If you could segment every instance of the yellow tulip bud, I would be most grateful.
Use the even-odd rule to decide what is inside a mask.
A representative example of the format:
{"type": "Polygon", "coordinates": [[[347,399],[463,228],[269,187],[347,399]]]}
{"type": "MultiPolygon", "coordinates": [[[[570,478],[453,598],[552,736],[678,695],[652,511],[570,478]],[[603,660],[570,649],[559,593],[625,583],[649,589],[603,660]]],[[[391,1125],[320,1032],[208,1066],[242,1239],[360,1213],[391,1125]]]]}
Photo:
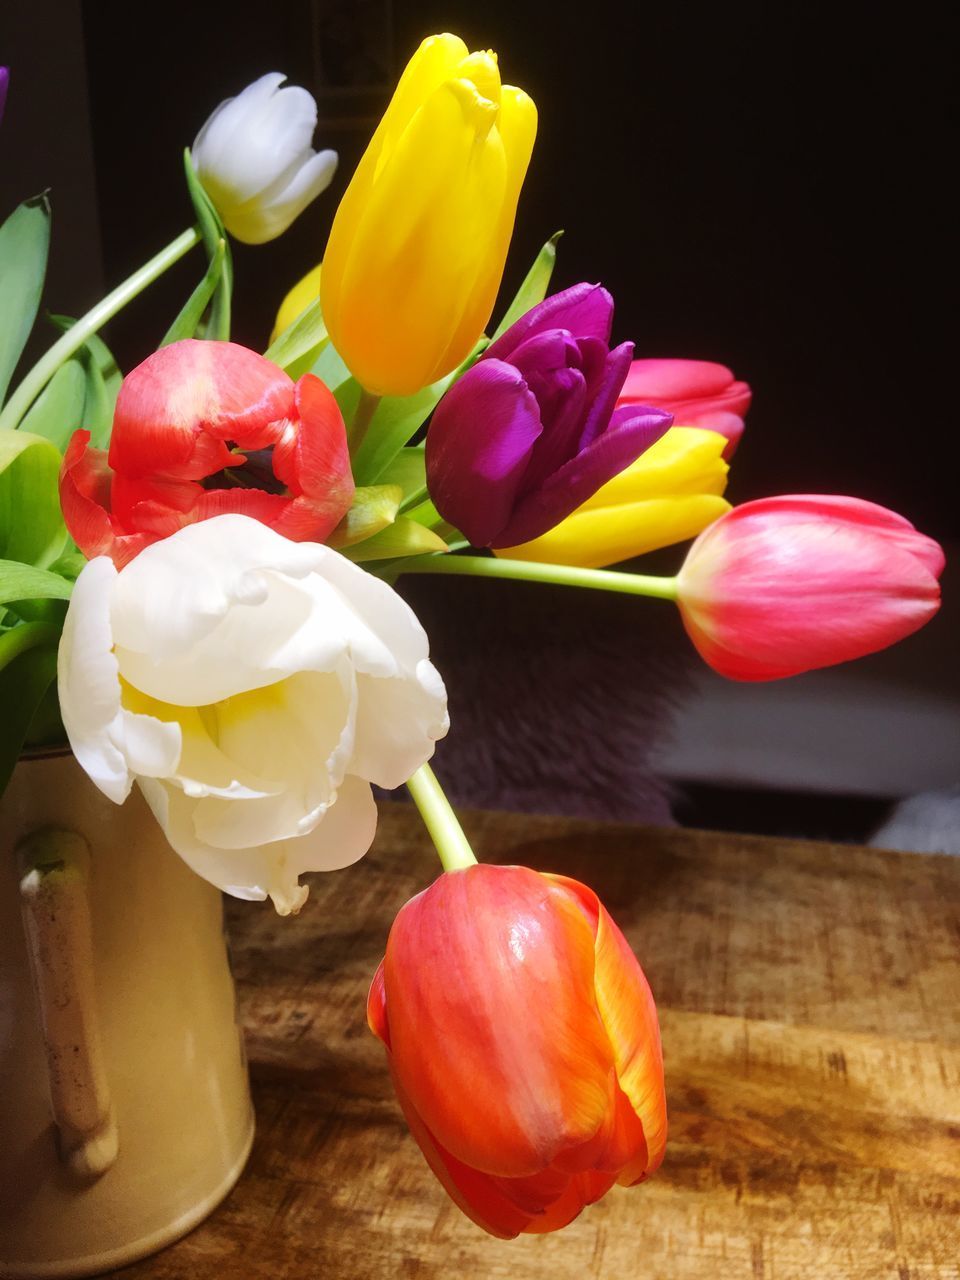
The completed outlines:
{"type": "Polygon", "coordinates": [[[409,395],[453,370],[470,352],[490,317],[502,275],[520,191],[536,136],[537,114],[532,100],[519,89],[501,84],[496,55],[490,51],[470,54],[460,38],[446,33],[425,40],[406,67],[389,106],[354,175],[337,211],[324,257],[321,293],[323,315],[334,346],[363,387],[374,394],[409,395]]]}
{"type": "Polygon", "coordinates": [[[722,496],[726,486],[728,467],[722,456],[727,439],[718,433],[697,428],[675,426],[561,523],[537,539],[515,547],[498,549],[495,554],[507,558],[598,569],[694,537],[731,507],[722,496]]]}
{"type": "Polygon", "coordinates": [[[292,287],[285,296],[278,311],[270,341],[271,345],[301,314],[319,295],[321,272],[321,266],[317,265],[292,287]]]}

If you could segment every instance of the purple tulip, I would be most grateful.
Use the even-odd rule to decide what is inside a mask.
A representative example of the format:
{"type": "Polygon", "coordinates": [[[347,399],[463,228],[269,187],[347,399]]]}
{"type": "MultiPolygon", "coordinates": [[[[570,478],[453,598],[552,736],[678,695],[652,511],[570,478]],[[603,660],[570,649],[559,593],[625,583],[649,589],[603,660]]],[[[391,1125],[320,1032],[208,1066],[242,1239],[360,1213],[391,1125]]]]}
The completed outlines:
{"type": "Polygon", "coordinates": [[[614,300],[602,286],[582,283],[546,299],[514,323],[449,390],[436,409],[427,435],[426,458],[429,491],[438,511],[476,546],[510,547],[534,539],[555,526],[656,441],[672,425],[671,413],[638,405],[615,407],[632,361],[633,343],[609,349],[614,300]]]}
{"type": "Polygon", "coordinates": [[[9,82],[9,69],[4,66],[0,66],[0,120],[2,122],[6,100],[9,82]]]}

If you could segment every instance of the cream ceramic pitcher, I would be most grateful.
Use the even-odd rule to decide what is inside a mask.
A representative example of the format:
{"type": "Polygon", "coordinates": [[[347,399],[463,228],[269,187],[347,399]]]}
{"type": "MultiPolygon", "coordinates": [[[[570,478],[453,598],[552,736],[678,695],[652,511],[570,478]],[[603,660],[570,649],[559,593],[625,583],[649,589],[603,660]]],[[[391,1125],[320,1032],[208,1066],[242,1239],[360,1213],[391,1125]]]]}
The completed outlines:
{"type": "Polygon", "coordinates": [[[21,760],[0,803],[0,1278],[94,1275],[145,1256],[184,1234],[211,1212],[233,1186],[249,1154],[254,1129],[247,1072],[223,930],[221,896],[175,856],[137,790],[119,807],[99,793],[69,753],[21,760]]]}

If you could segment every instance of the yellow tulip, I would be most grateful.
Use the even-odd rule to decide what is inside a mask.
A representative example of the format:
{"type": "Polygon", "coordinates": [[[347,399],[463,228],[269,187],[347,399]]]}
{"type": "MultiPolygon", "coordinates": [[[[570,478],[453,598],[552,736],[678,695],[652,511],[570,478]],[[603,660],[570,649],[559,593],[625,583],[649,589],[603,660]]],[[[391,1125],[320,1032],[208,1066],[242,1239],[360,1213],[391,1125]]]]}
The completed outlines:
{"type": "Polygon", "coordinates": [[[306,308],[318,298],[322,266],[318,265],[309,272],[291,288],[284,298],[279,308],[270,340],[271,344],[295,321],[306,308]]]}
{"type": "Polygon", "coordinates": [[[731,508],[722,495],[726,486],[728,467],[722,456],[727,439],[718,433],[697,428],[674,426],[638,459],[602,487],[578,509],[543,536],[519,546],[497,549],[496,554],[504,558],[596,568],[612,564],[692,538],[731,508]]]}
{"type": "Polygon", "coordinates": [[[520,191],[532,150],[538,118],[533,101],[519,89],[501,84],[496,54],[489,51],[470,54],[461,38],[446,33],[425,40],[406,67],[392,99],[352,179],[335,216],[324,259],[321,292],[323,315],[334,346],[363,387],[373,394],[409,395],[453,370],[469,353],[489,320],[502,275],[520,191]]]}

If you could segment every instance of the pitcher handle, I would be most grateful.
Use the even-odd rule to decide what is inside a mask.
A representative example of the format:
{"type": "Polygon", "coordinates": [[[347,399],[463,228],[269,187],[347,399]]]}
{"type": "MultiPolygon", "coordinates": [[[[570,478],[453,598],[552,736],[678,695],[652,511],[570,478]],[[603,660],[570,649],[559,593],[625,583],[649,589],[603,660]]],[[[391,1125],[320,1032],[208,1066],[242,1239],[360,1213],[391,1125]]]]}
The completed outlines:
{"type": "Polygon", "coordinates": [[[48,828],[31,833],[17,845],[21,871],[20,896],[29,960],[38,1003],[46,1053],[51,1104],[58,1131],[61,1158],[79,1177],[96,1178],[111,1168],[118,1154],[118,1137],[105,1066],[96,1001],[89,889],[91,852],[82,835],[66,829],[48,828]]]}

